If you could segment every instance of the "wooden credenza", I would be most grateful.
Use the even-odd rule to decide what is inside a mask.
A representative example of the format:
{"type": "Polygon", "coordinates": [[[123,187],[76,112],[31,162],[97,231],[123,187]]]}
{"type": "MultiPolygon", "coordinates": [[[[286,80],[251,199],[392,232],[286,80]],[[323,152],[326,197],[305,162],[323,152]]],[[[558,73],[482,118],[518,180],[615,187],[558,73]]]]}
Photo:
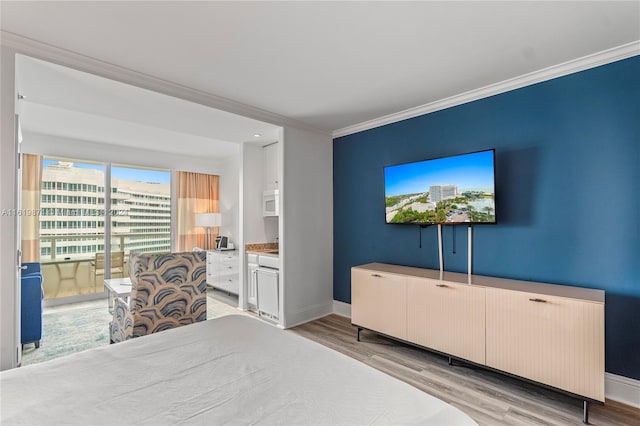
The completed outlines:
{"type": "Polygon", "coordinates": [[[352,321],[353,325],[466,360],[565,391],[589,400],[604,402],[604,291],[567,286],[471,275],[471,281],[466,274],[446,272],[441,276],[440,271],[378,263],[373,263],[352,268],[352,321]]]}

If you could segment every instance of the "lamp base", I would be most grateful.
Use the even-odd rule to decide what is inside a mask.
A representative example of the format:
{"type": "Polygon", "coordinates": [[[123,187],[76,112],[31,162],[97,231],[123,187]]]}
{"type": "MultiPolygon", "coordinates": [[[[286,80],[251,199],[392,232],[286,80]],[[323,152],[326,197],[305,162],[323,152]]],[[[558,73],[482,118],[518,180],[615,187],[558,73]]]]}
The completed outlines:
{"type": "Polygon", "coordinates": [[[206,227],[205,230],[205,249],[207,250],[211,250],[212,236],[212,228],[210,227],[206,227]]]}

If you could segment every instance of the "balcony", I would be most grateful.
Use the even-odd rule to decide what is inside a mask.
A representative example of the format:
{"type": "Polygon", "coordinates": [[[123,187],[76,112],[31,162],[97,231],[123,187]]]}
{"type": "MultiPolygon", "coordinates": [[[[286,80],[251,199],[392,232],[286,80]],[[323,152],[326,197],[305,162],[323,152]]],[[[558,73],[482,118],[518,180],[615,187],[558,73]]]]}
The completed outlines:
{"type": "MultiPolygon", "coordinates": [[[[105,272],[99,258],[102,253],[94,248],[104,247],[104,235],[99,233],[94,235],[63,235],[47,236],[43,234],[40,238],[42,255],[41,259],[42,271],[44,278],[43,288],[46,301],[58,300],[67,300],[71,298],[100,294],[104,293],[104,286],[105,272]]],[[[143,252],[170,252],[170,233],[165,233],[128,233],[112,234],[112,253],[122,253],[124,261],[120,264],[112,266],[111,278],[128,277],[128,259],[130,251],[143,252]]]]}

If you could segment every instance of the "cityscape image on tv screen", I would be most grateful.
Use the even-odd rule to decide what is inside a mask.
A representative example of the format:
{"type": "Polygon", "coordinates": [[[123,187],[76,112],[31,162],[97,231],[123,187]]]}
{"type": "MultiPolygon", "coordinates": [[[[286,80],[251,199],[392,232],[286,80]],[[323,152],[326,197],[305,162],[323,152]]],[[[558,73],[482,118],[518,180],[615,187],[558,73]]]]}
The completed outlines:
{"type": "Polygon", "coordinates": [[[495,210],[494,149],[478,152],[417,162],[384,167],[386,223],[413,224],[425,224],[496,223],[495,210]]]}

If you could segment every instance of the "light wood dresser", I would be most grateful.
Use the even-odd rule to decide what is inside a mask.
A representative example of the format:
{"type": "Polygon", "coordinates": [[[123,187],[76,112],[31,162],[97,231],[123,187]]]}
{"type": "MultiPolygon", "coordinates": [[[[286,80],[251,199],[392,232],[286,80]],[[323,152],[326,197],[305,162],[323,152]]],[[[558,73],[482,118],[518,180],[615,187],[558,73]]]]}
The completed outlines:
{"type": "Polygon", "coordinates": [[[453,358],[484,366],[554,388],[581,398],[584,402],[584,423],[588,422],[588,401],[604,402],[604,291],[592,289],[489,277],[456,273],[379,263],[372,263],[352,268],[352,324],[358,328],[358,339],[363,328],[397,339],[446,354],[453,358]]]}

